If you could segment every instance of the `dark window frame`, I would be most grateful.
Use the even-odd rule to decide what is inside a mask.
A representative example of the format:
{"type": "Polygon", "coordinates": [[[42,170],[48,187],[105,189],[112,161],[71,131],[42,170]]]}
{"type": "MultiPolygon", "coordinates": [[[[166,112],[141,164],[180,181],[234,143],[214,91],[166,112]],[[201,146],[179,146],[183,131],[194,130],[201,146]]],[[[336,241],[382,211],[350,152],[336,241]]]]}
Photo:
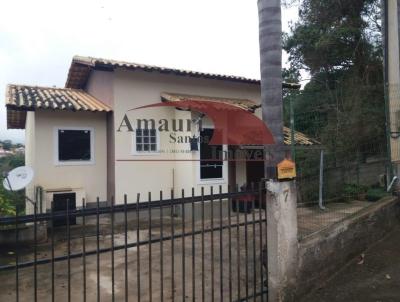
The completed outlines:
{"type": "Polygon", "coordinates": [[[55,165],[79,165],[94,164],[94,128],[88,127],[56,127],[55,130],[55,165]],[[82,146],[86,149],[81,151],[81,154],[75,150],[70,150],[70,153],[68,155],[68,150],[62,150],[64,144],[66,149],[69,145],[74,145],[73,138],[68,136],[62,137],[61,133],[70,132],[74,132],[74,131],[88,134],[87,139],[83,136],[77,138],[76,144],[78,144],[80,138],[82,146]],[[61,142],[62,139],[67,141],[61,142]]]}
{"type": "Polygon", "coordinates": [[[213,128],[203,128],[200,132],[200,138],[201,136],[199,147],[199,169],[200,176],[199,174],[200,181],[204,182],[211,181],[217,181],[224,180],[224,164],[223,160],[219,160],[213,159],[211,154],[213,149],[211,148],[217,148],[216,152],[222,151],[223,153],[224,147],[223,145],[209,145],[205,141],[210,141],[214,130],[213,128]],[[203,150],[206,145],[209,150],[203,150]],[[202,156],[207,156],[203,160],[202,156]],[[209,139],[205,139],[206,136],[209,139]]]}

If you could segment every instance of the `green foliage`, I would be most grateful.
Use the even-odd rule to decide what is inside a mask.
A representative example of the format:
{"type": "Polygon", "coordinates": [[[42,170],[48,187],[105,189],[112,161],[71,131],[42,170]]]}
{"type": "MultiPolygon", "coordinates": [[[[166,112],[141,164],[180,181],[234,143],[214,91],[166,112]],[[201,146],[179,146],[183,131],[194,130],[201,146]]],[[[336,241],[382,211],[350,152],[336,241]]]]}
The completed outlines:
{"type": "MultiPolygon", "coordinates": [[[[377,153],[383,154],[385,143],[385,119],[384,96],[382,50],[382,44],[380,32],[380,13],[378,0],[361,0],[336,2],[336,0],[303,0],[300,9],[300,21],[292,26],[292,34],[284,36],[284,47],[290,55],[291,69],[284,71],[285,78],[296,78],[295,72],[290,70],[307,69],[311,75],[311,80],[299,94],[295,95],[295,120],[296,130],[303,132],[317,139],[339,158],[343,158],[350,162],[368,157],[377,153]]],[[[285,95],[286,99],[293,98],[293,94],[285,95]]],[[[289,102],[285,102],[286,108],[289,102]]]]}
{"type": "Polygon", "coordinates": [[[16,154],[0,158],[0,216],[10,216],[15,215],[15,210],[17,205],[19,213],[24,213],[25,203],[25,195],[24,191],[13,192],[9,192],[4,189],[2,185],[3,181],[3,172],[7,172],[19,166],[23,166],[25,162],[24,155],[20,154],[16,154]]]}
{"type": "MultiPolygon", "coordinates": [[[[16,212],[16,208],[15,206],[16,202],[15,197],[10,195],[10,193],[5,191],[1,184],[0,189],[0,217],[3,216],[14,216],[16,212]]],[[[0,178],[1,183],[2,185],[3,180],[4,179],[0,178]]]]}
{"type": "Polygon", "coordinates": [[[0,158],[0,175],[4,174],[2,173],[4,172],[8,172],[13,169],[19,166],[23,166],[25,163],[25,159],[23,154],[13,154],[15,155],[11,155],[0,158]]]}
{"type": "Polygon", "coordinates": [[[371,188],[367,191],[367,195],[366,197],[368,201],[373,201],[371,202],[377,201],[389,195],[383,188],[375,187],[376,188],[371,188]]]}
{"type": "MultiPolygon", "coordinates": [[[[300,21],[293,25],[291,35],[285,35],[284,47],[290,55],[291,68],[306,69],[311,73],[311,80],[295,98],[295,120],[296,130],[303,132],[317,139],[340,159],[344,159],[350,162],[359,158],[363,159],[376,153],[384,153],[385,139],[385,119],[381,36],[380,35],[380,13],[378,0],[366,0],[344,1],[339,3],[335,0],[304,0],[300,7],[300,21]]],[[[294,96],[286,95],[287,99],[294,96]]]]}
{"type": "Polygon", "coordinates": [[[285,37],[284,47],[289,53],[291,62],[296,68],[309,70],[312,74],[332,72],[343,69],[360,68],[364,69],[368,66],[361,66],[372,56],[382,56],[381,50],[380,27],[380,0],[359,0],[347,1],[327,0],[323,1],[317,0],[303,0],[299,9],[300,20],[291,27],[292,34],[285,37]]]}
{"type": "Polygon", "coordinates": [[[3,140],[5,141],[0,141],[0,143],[3,147],[4,150],[11,150],[13,146],[13,145],[11,140],[3,140]]]}
{"type": "Polygon", "coordinates": [[[367,186],[355,184],[345,184],[343,190],[343,195],[347,198],[352,198],[356,199],[359,195],[367,192],[368,188],[367,186]]]}
{"type": "MultiPolygon", "coordinates": [[[[387,156],[386,145],[384,88],[383,81],[383,63],[380,0],[360,0],[348,1],[326,0],[301,0],[299,8],[299,21],[291,26],[291,33],[284,35],[284,48],[289,54],[290,68],[283,71],[284,79],[299,81],[298,70],[306,70],[310,75],[309,81],[301,91],[284,94],[284,116],[286,125],[289,120],[289,102],[293,101],[295,130],[302,132],[319,141],[324,148],[325,154],[325,171],[341,168],[344,172],[350,166],[355,166],[359,163],[365,163],[369,157],[382,158],[387,156]]],[[[296,151],[296,159],[298,166],[298,172],[302,178],[314,181],[314,190],[318,190],[319,152],[308,152],[296,151]]],[[[337,179],[325,179],[324,184],[335,188],[336,194],[340,195],[351,188],[341,180],[341,186],[337,179]]],[[[317,191],[306,195],[317,197],[317,191]]]]}

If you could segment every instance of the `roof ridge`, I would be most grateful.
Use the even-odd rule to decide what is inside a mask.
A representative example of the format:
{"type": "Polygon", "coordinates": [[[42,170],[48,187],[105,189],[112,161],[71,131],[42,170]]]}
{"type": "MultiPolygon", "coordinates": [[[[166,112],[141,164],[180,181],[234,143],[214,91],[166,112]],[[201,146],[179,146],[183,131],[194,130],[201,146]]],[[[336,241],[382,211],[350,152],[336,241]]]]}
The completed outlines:
{"type": "MultiPolygon", "coordinates": [[[[123,68],[133,70],[139,70],[169,74],[173,74],[179,76],[183,76],[216,80],[229,81],[250,84],[260,85],[260,79],[252,78],[239,75],[205,72],[207,71],[198,71],[186,69],[180,69],[176,67],[168,67],[132,62],[122,60],[108,59],[97,57],[75,55],[72,60],[65,85],[67,87],[83,87],[85,86],[90,75],[90,70],[97,67],[113,70],[116,68],[123,68]]],[[[298,89],[302,86],[298,84],[293,84],[282,82],[282,88],[298,89]]]]}
{"type": "Polygon", "coordinates": [[[27,87],[31,88],[48,89],[64,90],[68,90],[85,92],[88,93],[84,90],[79,88],[59,87],[43,86],[38,85],[24,84],[20,84],[8,83],[7,85],[7,89],[10,87],[27,87]]]}
{"type": "Polygon", "coordinates": [[[77,62],[82,61],[86,63],[90,63],[94,65],[98,61],[107,61],[115,63],[124,64],[135,65],[144,67],[148,67],[167,70],[173,70],[180,71],[197,74],[205,74],[214,76],[218,76],[236,78],[241,78],[246,80],[255,81],[260,81],[259,79],[238,75],[230,74],[218,73],[203,71],[193,70],[184,68],[174,67],[170,67],[158,65],[149,64],[123,60],[103,58],[101,57],[84,56],[78,55],[73,55],[73,62],[75,61],[77,62]]]}

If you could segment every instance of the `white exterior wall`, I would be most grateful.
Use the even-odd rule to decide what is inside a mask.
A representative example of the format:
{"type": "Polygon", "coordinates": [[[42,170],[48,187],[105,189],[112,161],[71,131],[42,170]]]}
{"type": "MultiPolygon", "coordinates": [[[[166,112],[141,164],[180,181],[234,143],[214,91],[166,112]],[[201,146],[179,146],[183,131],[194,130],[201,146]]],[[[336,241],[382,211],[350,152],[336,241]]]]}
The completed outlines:
{"type": "MultiPolygon", "coordinates": [[[[32,114],[28,113],[27,126],[26,156],[27,164],[33,167],[35,171],[35,176],[33,186],[39,186],[43,187],[44,191],[50,190],[71,189],[78,192],[75,206],[80,207],[82,203],[81,197],[85,197],[87,202],[95,202],[98,196],[101,201],[105,201],[107,197],[107,156],[106,133],[106,113],[100,113],[39,110],[32,114]],[[57,165],[55,162],[55,147],[56,145],[54,131],[56,127],[89,127],[94,129],[94,164],[67,165],[57,165]]],[[[48,209],[51,205],[50,194],[45,194],[45,201],[48,209]]]]}
{"type": "MultiPolygon", "coordinates": [[[[82,197],[85,197],[87,202],[95,202],[97,197],[106,202],[115,189],[115,201],[120,204],[123,200],[123,195],[127,193],[129,202],[134,202],[139,192],[142,201],[148,201],[148,192],[152,192],[152,199],[158,199],[160,190],[164,191],[164,198],[169,198],[170,189],[175,189],[175,196],[181,196],[181,190],[185,189],[186,196],[190,195],[193,187],[197,196],[201,193],[201,187],[205,187],[205,194],[209,194],[211,185],[217,194],[220,184],[226,193],[228,182],[228,163],[224,161],[223,180],[200,180],[200,152],[172,153],[171,150],[183,150],[190,151],[190,144],[175,144],[170,142],[170,132],[160,133],[160,147],[165,153],[143,155],[133,154],[133,133],[124,131],[118,132],[123,116],[127,114],[135,127],[136,119],[155,119],[157,125],[158,119],[194,119],[196,114],[169,107],[143,109],[127,112],[130,109],[161,102],[161,93],[166,92],[228,98],[238,98],[249,99],[259,104],[261,102],[259,85],[238,83],[206,79],[201,79],[136,71],[117,70],[113,72],[93,71],[86,88],[88,92],[113,108],[113,113],[99,113],[41,110],[27,113],[26,128],[26,164],[35,170],[34,182],[27,189],[27,196],[34,199],[34,187],[41,186],[45,192],[67,189],[77,192],[77,207],[81,206],[82,197]],[[55,140],[54,131],[56,127],[89,127],[94,129],[94,164],[72,165],[57,165],[55,161],[55,140]]],[[[236,182],[241,185],[246,182],[246,162],[237,162],[236,167],[236,182]]],[[[197,126],[192,124],[192,132],[176,134],[183,136],[198,136],[197,126]]],[[[213,128],[212,122],[207,118],[203,118],[203,128],[213,128]]],[[[49,208],[52,194],[48,193],[44,197],[45,207],[49,208]]],[[[27,203],[28,214],[33,210],[27,203]]],[[[261,115],[261,110],[257,110],[257,115],[261,115]]]]}
{"type": "Polygon", "coordinates": [[[91,73],[86,86],[85,90],[90,94],[96,98],[100,100],[111,107],[113,107],[114,97],[113,91],[114,81],[114,72],[99,71],[95,70],[91,72],[91,73]]]}
{"type": "MultiPolygon", "coordinates": [[[[111,108],[115,107],[114,106],[114,73],[110,72],[93,70],[88,80],[85,90],[90,94],[99,100],[106,104],[111,108]]],[[[107,180],[107,190],[108,200],[111,200],[111,198],[115,193],[115,136],[114,121],[113,112],[109,112],[107,115],[107,173],[108,171],[107,180]]]]}
{"type": "MultiPolygon", "coordinates": [[[[35,112],[29,110],[26,117],[25,134],[25,165],[30,167],[34,169],[36,174],[35,156],[36,152],[35,151],[35,112]]],[[[34,200],[35,196],[34,191],[34,182],[26,187],[26,196],[32,200],[34,200]]],[[[26,204],[26,213],[29,214],[33,213],[33,206],[28,201],[26,204]]]]}
{"type": "MultiPolygon", "coordinates": [[[[127,112],[130,109],[161,102],[160,94],[166,92],[209,96],[213,97],[238,98],[250,99],[259,104],[261,101],[259,85],[229,82],[217,80],[199,79],[170,75],[165,75],[140,71],[130,72],[132,71],[116,70],[114,77],[114,94],[115,140],[115,156],[116,202],[122,202],[124,194],[127,194],[130,202],[135,201],[137,193],[141,193],[141,200],[146,201],[148,197],[148,192],[152,193],[152,199],[158,199],[160,190],[164,190],[164,197],[167,198],[170,190],[174,187],[176,196],[180,196],[181,189],[185,189],[186,195],[191,194],[191,187],[195,188],[196,194],[200,194],[201,187],[205,186],[205,192],[209,193],[209,187],[214,185],[214,192],[218,192],[218,186],[222,185],[226,191],[228,180],[228,166],[225,162],[223,180],[202,182],[199,175],[199,161],[191,162],[174,161],[180,159],[199,160],[199,152],[193,152],[177,155],[168,153],[153,155],[132,155],[133,145],[132,134],[125,129],[121,132],[117,132],[125,113],[134,124],[138,118],[143,118],[159,120],[165,118],[190,118],[190,113],[176,110],[169,107],[143,109],[127,112]],[[168,161],[154,161],[163,159],[168,161]]],[[[169,133],[162,133],[160,137],[161,148],[165,150],[189,148],[189,144],[180,147],[169,142],[169,133]]],[[[241,167],[239,177],[243,179],[243,167],[241,167]]]]}

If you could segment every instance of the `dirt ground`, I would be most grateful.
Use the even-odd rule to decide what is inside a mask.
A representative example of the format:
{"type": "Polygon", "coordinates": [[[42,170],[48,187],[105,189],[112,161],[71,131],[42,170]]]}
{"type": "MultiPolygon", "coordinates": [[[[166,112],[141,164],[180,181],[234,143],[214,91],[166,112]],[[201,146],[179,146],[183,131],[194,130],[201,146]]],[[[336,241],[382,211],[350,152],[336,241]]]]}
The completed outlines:
{"type": "Polygon", "coordinates": [[[303,300],[309,302],[345,302],[396,302],[400,301],[400,226],[393,231],[374,246],[365,252],[363,262],[361,258],[355,260],[309,297],[303,300]]]}

